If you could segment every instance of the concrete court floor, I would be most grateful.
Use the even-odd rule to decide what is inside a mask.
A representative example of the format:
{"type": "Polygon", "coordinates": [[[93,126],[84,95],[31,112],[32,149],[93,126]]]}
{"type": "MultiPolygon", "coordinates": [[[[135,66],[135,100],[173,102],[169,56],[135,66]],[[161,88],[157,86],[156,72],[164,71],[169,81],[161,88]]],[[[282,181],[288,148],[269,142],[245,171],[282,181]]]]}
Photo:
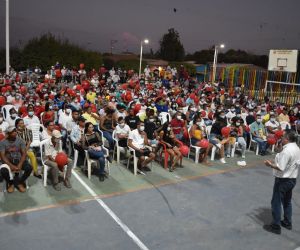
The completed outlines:
{"type": "MultiPolygon", "coordinates": [[[[247,159],[249,168],[242,168],[235,166],[236,159],[229,159],[227,165],[219,165],[216,161],[213,167],[196,166],[191,160],[184,159],[184,168],[171,173],[155,166],[154,171],[145,176],[134,176],[122,166],[113,165],[111,177],[101,185],[94,175],[90,181],[79,172],[82,178],[149,249],[276,249],[293,250],[300,246],[300,185],[296,186],[294,193],[293,231],[282,230],[282,235],[278,236],[266,232],[262,229],[262,225],[271,221],[270,201],[272,192],[273,180],[271,170],[263,166],[262,159],[249,152],[247,159]]],[[[140,249],[112,219],[75,178],[72,179],[73,190],[64,189],[59,193],[55,192],[51,187],[43,188],[40,182],[35,179],[30,178],[30,188],[26,194],[15,193],[10,195],[0,195],[0,249],[84,249],[140,249]]]]}

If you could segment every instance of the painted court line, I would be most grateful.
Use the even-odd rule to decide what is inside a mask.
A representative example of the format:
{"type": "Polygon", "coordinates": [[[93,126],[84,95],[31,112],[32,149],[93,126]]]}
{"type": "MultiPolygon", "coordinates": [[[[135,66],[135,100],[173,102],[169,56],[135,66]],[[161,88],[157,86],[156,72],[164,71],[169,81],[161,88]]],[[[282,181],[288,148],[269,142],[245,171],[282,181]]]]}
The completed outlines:
{"type": "Polygon", "coordinates": [[[75,177],[85,188],[94,198],[101,206],[115,221],[123,230],[134,242],[140,249],[145,250],[149,250],[144,244],[128,227],[128,226],[124,224],[114,212],[104,203],[102,199],[98,198],[97,199],[97,195],[82,179],[73,169],[72,172],[75,177]]]}

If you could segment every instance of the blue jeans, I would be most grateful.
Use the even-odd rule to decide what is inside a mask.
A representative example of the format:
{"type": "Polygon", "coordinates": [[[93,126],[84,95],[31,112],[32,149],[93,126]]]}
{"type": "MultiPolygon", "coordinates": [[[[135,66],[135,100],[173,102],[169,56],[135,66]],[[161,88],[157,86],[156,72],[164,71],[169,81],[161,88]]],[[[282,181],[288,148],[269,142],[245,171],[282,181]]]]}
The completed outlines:
{"type": "Polygon", "coordinates": [[[114,149],[114,141],[112,137],[112,133],[111,133],[107,131],[103,131],[103,137],[106,138],[106,139],[109,143],[109,149],[112,150],[114,149]]]}
{"type": "Polygon", "coordinates": [[[220,140],[217,138],[215,137],[218,135],[214,134],[210,134],[209,138],[209,142],[215,146],[219,143],[220,143],[220,140]]]}
{"type": "Polygon", "coordinates": [[[262,139],[257,137],[253,137],[253,140],[257,142],[259,146],[259,153],[265,153],[267,149],[268,143],[267,145],[267,141],[262,140],[262,139]]]}
{"type": "Polygon", "coordinates": [[[105,164],[105,159],[103,151],[98,151],[90,149],[88,149],[89,156],[93,159],[94,159],[99,161],[100,170],[99,168],[99,174],[104,174],[105,164]]]}
{"type": "Polygon", "coordinates": [[[284,221],[288,224],[292,224],[292,206],[291,202],[292,196],[292,191],[296,184],[296,179],[294,178],[277,178],[276,176],[274,183],[272,201],[271,200],[272,212],[273,220],[272,224],[276,226],[276,227],[280,227],[281,223],[281,204],[283,205],[284,215],[284,221]]]}

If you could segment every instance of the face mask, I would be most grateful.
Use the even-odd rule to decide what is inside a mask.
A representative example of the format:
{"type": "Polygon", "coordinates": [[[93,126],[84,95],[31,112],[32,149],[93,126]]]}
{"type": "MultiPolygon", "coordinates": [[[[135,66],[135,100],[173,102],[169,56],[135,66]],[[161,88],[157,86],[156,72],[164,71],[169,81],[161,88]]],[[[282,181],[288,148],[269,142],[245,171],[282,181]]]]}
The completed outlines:
{"type": "Polygon", "coordinates": [[[192,111],[196,112],[198,110],[195,108],[191,108],[192,111]]]}
{"type": "Polygon", "coordinates": [[[28,114],[29,116],[33,116],[34,114],[34,112],[33,111],[29,111],[28,114]]]}
{"type": "Polygon", "coordinates": [[[253,112],[249,112],[249,115],[253,115],[254,113],[253,112]]]}
{"type": "Polygon", "coordinates": [[[241,115],[239,114],[237,114],[237,117],[241,117],[241,115]]]}
{"type": "Polygon", "coordinates": [[[66,109],[66,114],[70,114],[71,113],[71,109],[66,109]]]}
{"type": "Polygon", "coordinates": [[[181,120],[181,116],[177,116],[177,119],[180,120],[181,120]]]}
{"type": "Polygon", "coordinates": [[[275,118],[271,118],[270,121],[275,122],[275,118]]]}
{"type": "Polygon", "coordinates": [[[125,125],[125,123],[120,123],[119,125],[122,129],[125,125]]]}
{"type": "Polygon", "coordinates": [[[150,122],[154,122],[156,120],[154,119],[149,119],[150,122]]]}
{"type": "Polygon", "coordinates": [[[40,103],[36,103],[36,106],[40,106],[40,103]]]}
{"type": "Polygon", "coordinates": [[[140,126],[140,130],[139,128],[140,131],[144,131],[145,127],[144,126],[140,126]]]}
{"type": "Polygon", "coordinates": [[[221,115],[220,117],[224,119],[225,117],[225,115],[221,115]]]}
{"type": "Polygon", "coordinates": [[[258,119],[256,120],[258,124],[259,123],[263,120],[261,119],[258,119]]]}
{"type": "Polygon", "coordinates": [[[231,109],[231,112],[235,112],[235,109],[231,109]]]}
{"type": "Polygon", "coordinates": [[[49,109],[52,110],[54,108],[51,106],[49,106],[49,109]]]}
{"type": "Polygon", "coordinates": [[[15,113],[11,114],[11,116],[12,118],[16,118],[18,116],[16,115],[18,114],[15,113]]]}
{"type": "Polygon", "coordinates": [[[167,131],[171,131],[171,128],[169,127],[168,126],[167,131]]]}
{"type": "Polygon", "coordinates": [[[115,102],[115,99],[112,99],[112,102],[115,102]]]}
{"type": "Polygon", "coordinates": [[[151,106],[154,107],[156,105],[153,103],[151,103],[151,106]]]}
{"type": "Polygon", "coordinates": [[[199,126],[201,126],[201,122],[199,122],[195,123],[199,126]]]}

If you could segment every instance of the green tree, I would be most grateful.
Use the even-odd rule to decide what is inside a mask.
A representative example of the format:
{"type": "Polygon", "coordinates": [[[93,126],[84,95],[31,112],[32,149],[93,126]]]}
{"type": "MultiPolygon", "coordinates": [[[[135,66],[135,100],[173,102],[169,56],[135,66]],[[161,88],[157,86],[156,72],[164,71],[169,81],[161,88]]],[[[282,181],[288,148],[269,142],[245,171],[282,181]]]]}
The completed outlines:
{"type": "Polygon", "coordinates": [[[172,28],[168,30],[168,33],[164,34],[161,40],[160,41],[160,48],[158,52],[159,56],[163,59],[169,61],[183,61],[185,55],[185,51],[183,45],[180,41],[180,37],[178,32],[173,28],[172,28]]]}
{"type": "MultiPolygon", "coordinates": [[[[72,44],[67,40],[61,40],[50,34],[45,34],[38,38],[34,38],[27,43],[22,50],[16,48],[10,49],[11,59],[11,64],[14,69],[19,70],[23,70],[27,68],[32,68],[37,65],[44,71],[48,69],[52,65],[54,65],[57,61],[66,66],[71,67],[73,66],[78,67],[80,63],[84,63],[88,71],[93,68],[98,69],[103,63],[102,59],[102,55],[100,53],[83,49],[78,46],[72,44]]],[[[5,69],[5,49],[0,50],[0,69],[1,71],[5,69]]]]}

